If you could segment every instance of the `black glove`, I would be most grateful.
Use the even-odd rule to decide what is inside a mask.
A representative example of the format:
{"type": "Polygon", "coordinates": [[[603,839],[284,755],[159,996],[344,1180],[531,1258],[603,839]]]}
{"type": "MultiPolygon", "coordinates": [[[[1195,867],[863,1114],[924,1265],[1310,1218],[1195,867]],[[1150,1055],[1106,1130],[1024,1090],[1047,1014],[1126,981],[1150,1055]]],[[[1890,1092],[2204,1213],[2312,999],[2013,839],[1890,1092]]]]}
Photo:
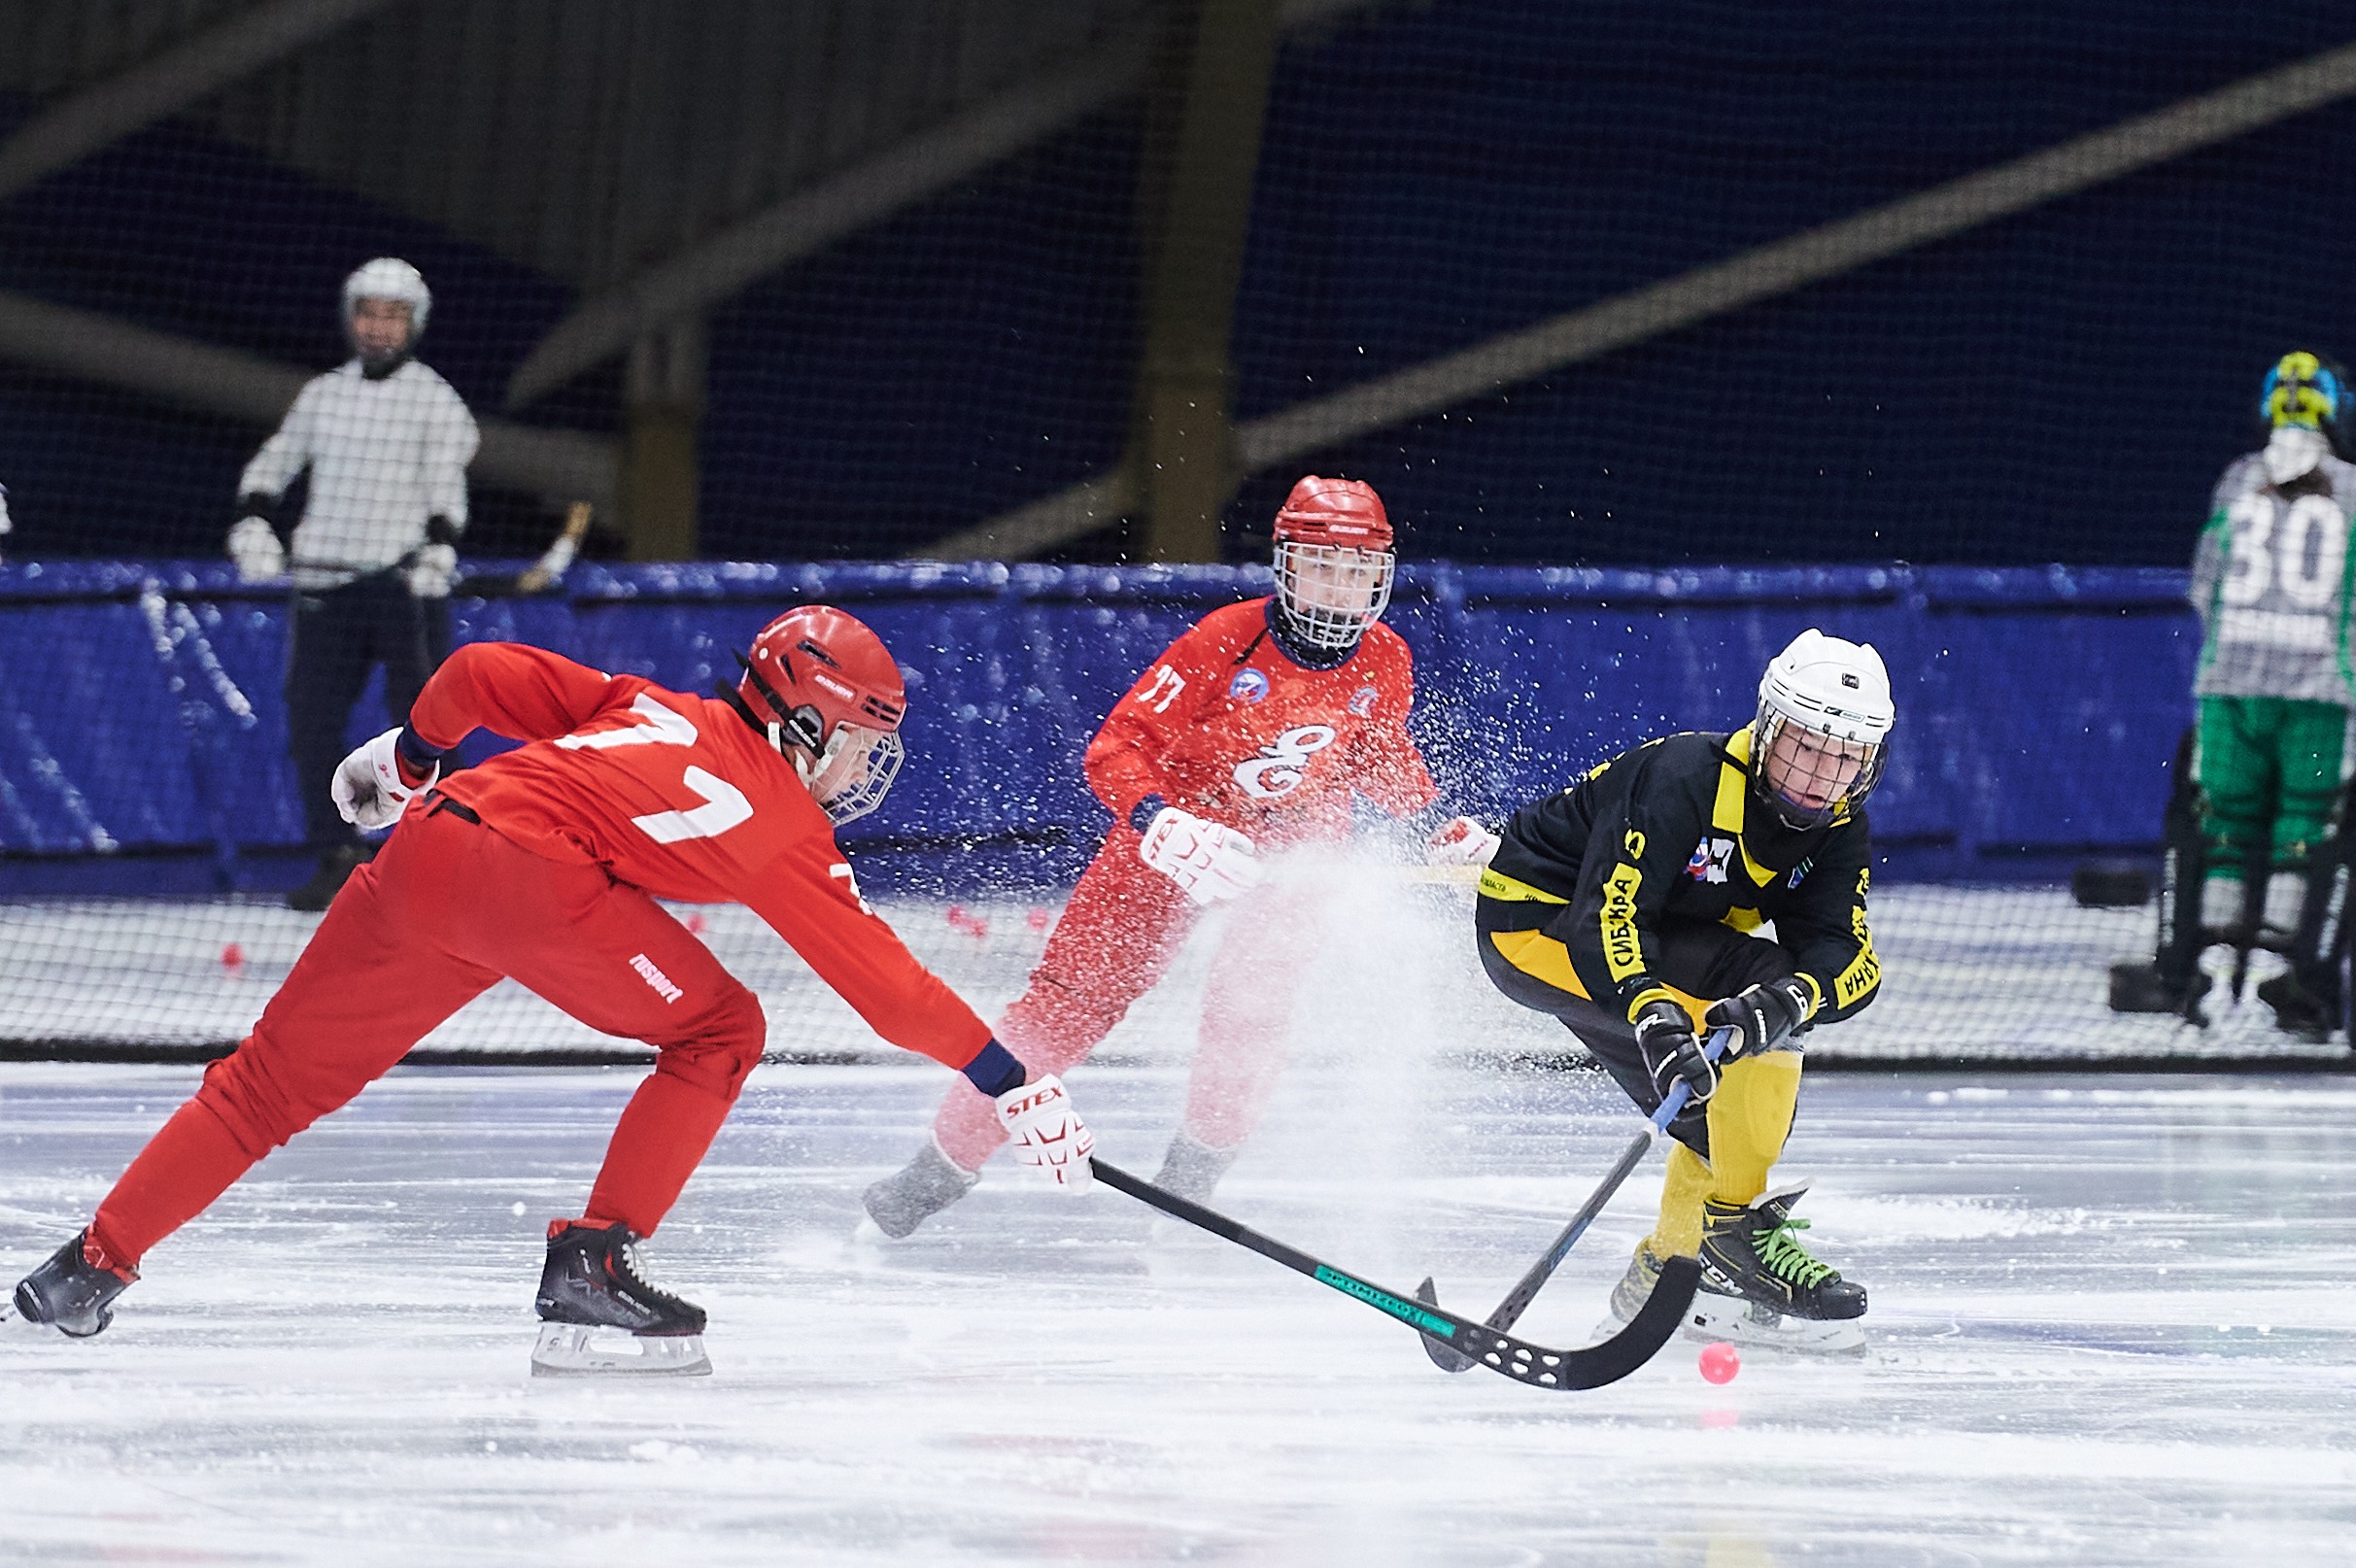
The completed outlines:
{"type": "Polygon", "coordinates": [[[1690,1104],[1701,1104],[1715,1092],[1718,1080],[1717,1069],[1704,1055],[1688,1013],[1677,1003],[1663,999],[1651,1002],[1639,1010],[1633,1022],[1637,1044],[1657,1092],[1665,1099],[1672,1085],[1681,1078],[1691,1087],[1690,1104]]]}
{"type": "Polygon", "coordinates": [[[1757,1052],[1774,1048],[1807,1021],[1812,1004],[1807,985],[1795,977],[1789,976],[1751,986],[1739,994],[1715,1003],[1705,1013],[1705,1022],[1710,1029],[1730,1028],[1736,1037],[1728,1041],[1725,1054],[1730,1057],[1748,1051],[1757,1052]]]}

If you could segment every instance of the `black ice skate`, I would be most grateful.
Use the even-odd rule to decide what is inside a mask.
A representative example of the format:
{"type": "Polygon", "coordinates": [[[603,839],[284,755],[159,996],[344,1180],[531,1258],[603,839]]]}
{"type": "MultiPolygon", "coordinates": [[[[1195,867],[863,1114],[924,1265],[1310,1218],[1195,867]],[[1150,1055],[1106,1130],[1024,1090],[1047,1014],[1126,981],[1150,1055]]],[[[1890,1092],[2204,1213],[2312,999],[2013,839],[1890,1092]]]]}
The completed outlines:
{"type": "Polygon", "coordinates": [[[1867,1292],[1808,1253],[1795,1236],[1808,1222],[1791,1218],[1791,1210],[1807,1188],[1795,1186],[1766,1193],[1745,1206],[1706,1201],[1701,1249],[1703,1277],[1688,1326],[1689,1337],[1814,1352],[1862,1350],[1864,1335],[1855,1321],[1866,1312],[1867,1292]]]}
{"type": "Polygon", "coordinates": [[[1153,1184],[1169,1192],[1198,1204],[1208,1202],[1219,1180],[1237,1157],[1239,1149],[1212,1147],[1181,1128],[1174,1137],[1153,1184]]]}
{"type": "Polygon", "coordinates": [[[701,1339],[706,1317],[702,1310],[648,1283],[638,1269],[635,1248],[639,1239],[620,1222],[602,1228],[558,1222],[551,1225],[545,1267],[535,1306],[543,1324],[531,1357],[533,1376],[706,1376],[712,1371],[701,1339]]]}
{"type": "Polygon", "coordinates": [[[2286,971],[2261,982],[2256,988],[2256,995],[2272,1008],[2278,1029],[2307,1043],[2321,1044],[2327,1042],[2338,1021],[2325,1002],[2300,983],[2295,972],[2286,971]]]}
{"type": "Polygon", "coordinates": [[[2109,979],[2109,1006],[2113,1011],[2129,1013],[2172,1014],[2203,1027],[2208,1020],[2201,1003],[2212,984],[2209,976],[2197,971],[2187,979],[2179,981],[2164,973],[2156,963],[2122,963],[2111,966],[2109,979]]]}
{"type": "Polygon", "coordinates": [[[962,1198],[979,1181],[979,1174],[963,1170],[947,1157],[935,1140],[929,1138],[915,1157],[900,1171],[870,1185],[862,1196],[868,1217],[884,1236],[897,1240],[910,1236],[925,1220],[962,1198]]]}
{"type": "Polygon", "coordinates": [[[53,1326],[70,1337],[91,1337],[101,1332],[113,1321],[112,1302],[138,1278],[137,1272],[89,1260],[86,1230],[72,1239],[17,1285],[14,1295],[15,1310],[26,1322],[53,1326]]]}

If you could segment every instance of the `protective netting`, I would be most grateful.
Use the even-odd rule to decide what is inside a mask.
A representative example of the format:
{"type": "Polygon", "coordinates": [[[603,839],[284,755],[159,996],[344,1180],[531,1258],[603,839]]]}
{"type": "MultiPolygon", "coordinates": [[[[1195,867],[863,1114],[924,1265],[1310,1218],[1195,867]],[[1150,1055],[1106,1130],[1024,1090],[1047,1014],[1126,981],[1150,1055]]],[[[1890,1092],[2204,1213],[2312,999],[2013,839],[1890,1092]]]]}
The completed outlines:
{"type": "MultiPolygon", "coordinates": [[[[1142,0],[711,0],[648,10],[422,0],[327,26],[76,152],[60,124],[244,15],[234,0],[80,9],[0,2],[0,1040],[82,1044],[232,1040],[309,926],[268,906],[331,848],[319,762],[387,724],[445,642],[513,637],[700,693],[777,608],[825,596],[869,615],[911,672],[910,765],[890,807],[852,837],[924,949],[994,1006],[1018,985],[1033,908],[1052,908],[1104,827],[1076,759],[1110,701],[1194,615],[1268,585],[1258,572],[576,568],[558,593],[526,574],[586,499],[585,555],[766,562],[888,559],[1112,474],[1131,441],[1157,208],[1156,7],[1142,0]],[[414,262],[433,295],[419,354],[481,433],[467,463],[448,405],[347,369],[346,276],[378,256],[414,262]],[[376,595],[303,611],[264,539],[281,539],[305,590],[376,595]],[[946,928],[947,900],[987,911],[988,941],[946,928]],[[320,405],[253,466],[310,380],[320,405]]],[[[1901,721],[1873,811],[1889,997],[1823,1049],[1899,1054],[2194,1053],[2291,1047],[2243,1007],[2204,1034],[2103,1007],[2104,968],[2151,951],[2150,906],[2082,907],[2066,881],[2088,855],[2152,871],[2199,647],[2184,574],[2226,465],[2257,446],[2259,378],[2289,348],[2344,348],[2332,256],[2356,238],[2355,84],[2340,7],[2277,5],[2265,24],[2196,1],[1876,10],[1301,0],[1284,8],[1227,354],[1239,472],[1225,557],[1262,562],[1275,503],[1304,469],[1372,480],[1401,531],[1400,627],[1419,662],[1419,734],[1453,805],[1491,817],[1653,734],[1742,724],[1765,658],[1806,625],[1874,643],[1892,663],[1901,721]]],[[[2318,496],[2271,523],[2283,603],[2248,599],[2261,634],[2344,576],[2318,496]]],[[[722,910],[712,939],[821,1038],[788,1051],[867,1050],[865,1031],[801,993],[793,960],[722,910]]],[[[570,1027],[541,1006],[494,1001],[458,1028],[472,1049],[563,1046],[570,1027]]],[[[1473,988],[1450,1005],[1479,1040],[1554,1036],[1473,988]]],[[[2251,589],[2255,513],[2211,537],[2233,596],[2251,589]]],[[[1048,547],[1074,562],[1125,562],[1140,536],[1118,524],[1048,547]]],[[[1134,1025],[1176,1050],[1192,1001],[1173,986],[1134,1025]]]]}
{"type": "MultiPolygon", "coordinates": [[[[2175,574],[1851,571],[1570,574],[1411,567],[1387,615],[1417,653],[1419,708],[1412,726],[1450,808],[1495,820],[1629,745],[1679,729],[1733,729],[1755,712],[1757,671],[1797,630],[1818,623],[1875,645],[1888,663],[1899,715],[1888,771],[1869,803],[1876,848],[1873,909],[1887,990],[1865,1016],[1821,1037],[1827,1054],[1972,1059],[2249,1054],[2295,1049],[2253,1000],[2207,1030],[2107,1010],[2107,969],[2153,953],[2152,875],[2198,635],[2175,574]],[[2070,873],[2091,854],[2116,861],[2103,908],[2075,902],[2070,873]],[[2026,729],[2020,693],[2034,690],[2040,717],[2026,729]]],[[[276,681],[284,663],[284,609],[239,598],[225,567],[176,579],[97,565],[49,568],[0,609],[0,1040],[20,1050],[227,1042],[251,1022],[314,925],[278,897],[309,871],[276,681]]],[[[1266,570],[840,567],[580,569],[565,597],[456,600],[459,636],[528,641],[686,692],[705,691],[780,602],[841,601],[877,628],[909,678],[908,763],[883,809],[843,835],[862,881],[917,949],[988,1012],[1016,994],[1060,902],[1109,820],[1082,783],[1077,760],[1102,714],[1170,639],[1211,606],[1269,588],[1266,570]]],[[[1565,1037],[1491,996],[1472,958],[1469,904],[1458,892],[1423,889],[1383,937],[1347,944],[1374,960],[1342,988],[1378,1001],[1394,965],[1438,964],[1449,1000],[1434,1026],[1454,1050],[1560,1053],[1565,1037]]],[[[780,1052],[837,1057],[878,1047],[773,937],[737,909],[693,911],[721,955],[769,1001],[780,1052]]],[[[432,1049],[582,1049],[583,1031],[508,987],[451,1025],[432,1049]]],[[[1183,1051],[1197,1000],[1185,981],[1148,996],[1126,1026],[1141,1050],[1183,1051]]],[[[1369,822],[1362,854],[1399,862],[1417,849],[1369,822]]],[[[364,703],[346,735],[356,743],[388,720],[364,703]]],[[[1361,913],[1354,883],[1334,892],[1337,920],[1361,913]]]]}
{"type": "MultiPolygon", "coordinates": [[[[2329,267],[2356,235],[2340,7],[2280,3],[2263,25],[2202,0],[1942,8],[1573,7],[1547,0],[1317,1],[1283,7],[1228,355],[1246,482],[1228,518],[1234,558],[1304,467],[1364,476],[1385,493],[1413,558],[1594,562],[1856,560],[2184,562],[2225,463],[2252,447],[2259,378],[2289,348],[2346,348],[2329,267]],[[1607,305],[1634,323],[1502,358],[1459,392],[1276,430],[1315,404],[1607,305]],[[2016,170],[1955,220],[1895,215],[1880,246],[1790,256],[1767,249],[2082,138],[2118,132],[2106,153],[2051,178],[2016,170]],[[2250,91],[2187,128],[2169,114],[2237,85],[2250,91]]],[[[703,553],[734,559],[892,556],[1108,472],[1128,440],[1152,213],[1146,106],[1158,9],[1136,0],[767,4],[701,0],[625,19],[613,9],[424,0],[326,30],[80,156],[0,168],[0,465],[24,553],[217,554],[245,463],[303,377],[343,356],[336,290],[369,256],[406,256],[435,291],[423,356],[483,417],[575,442],[553,467],[493,440],[476,467],[478,550],[528,558],[637,424],[692,442],[703,553]]],[[[230,2],[92,8],[0,2],[0,128],[36,131],[142,60],[202,43],[242,9],[230,2]]]]}
{"type": "MultiPolygon", "coordinates": [[[[2104,1003],[2106,966],[2150,955],[2149,912],[2078,907],[2064,888],[1898,886],[1877,899],[1875,930],[1888,979],[1881,1000],[1854,1020],[1811,1037],[1810,1057],[1831,1063],[2149,1065],[2155,1059],[2344,1058],[2343,1045],[2305,1045],[2281,1035],[2264,1004],[2215,1002],[2205,1030],[2173,1018],[2112,1014],[2104,1003]]],[[[226,1051],[253,1025],[319,921],[264,900],[102,900],[56,898],[0,903],[0,944],[43,961],[12,971],[0,1055],[146,1056],[226,1051]]],[[[1416,886],[1393,871],[1325,868],[1280,873],[1280,885],[1330,888],[1330,922],[1282,960],[1311,966],[1284,1049],[1301,1058],[1381,1046],[1403,1056],[1550,1063],[1585,1055],[1560,1025],[1504,1001],[1485,978],[1472,952],[1470,889],[1416,886]]],[[[769,1054],[796,1061],[915,1061],[882,1042],[762,924],[736,906],[673,909],[760,998],[770,1023],[769,1054]]],[[[919,957],[989,1019],[1021,992],[1062,901],[1043,893],[965,901],[885,899],[878,907],[919,957]]],[[[424,1059],[639,1060],[646,1049],[593,1031],[511,981],[503,981],[420,1042],[424,1059]]],[[[1178,1065],[1194,1051],[1202,995],[1224,914],[1204,920],[1166,980],[1137,1005],[1098,1051],[1107,1060],[1178,1065]]]]}

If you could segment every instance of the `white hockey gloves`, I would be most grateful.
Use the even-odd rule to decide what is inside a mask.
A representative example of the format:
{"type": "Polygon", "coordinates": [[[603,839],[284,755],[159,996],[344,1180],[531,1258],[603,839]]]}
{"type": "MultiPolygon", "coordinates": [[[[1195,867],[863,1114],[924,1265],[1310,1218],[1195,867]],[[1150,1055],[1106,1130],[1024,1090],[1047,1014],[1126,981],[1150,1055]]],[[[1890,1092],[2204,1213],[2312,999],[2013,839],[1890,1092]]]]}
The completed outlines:
{"type": "Polygon", "coordinates": [[[240,580],[249,583],[267,581],[285,576],[287,569],[286,551],[269,523],[261,517],[250,516],[236,523],[227,534],[226,551],[236,566],[240,580]]]}
{"type": "Polygon", "coordinates": [[[450,596],[458,575],[458,556],[454,545],[444,543],[427,543],[418,550],[414,562],[407,571],[407,580],[412,597],[423,598],[446,598],[450,596]]]}
{"type": "Polygon", "coordinates": [[[1094,1179],[1089,1158],[1093,1149],[1093,1135],[1076,1112],[1059,1077],[1050,1074],[996,1096],[997,1114],[1009,1137],[1012,1156],[1069,1192],[1084,1190],[1094,1179]]]}
{"type": "Polygon", "coordinates": [[[396,747],[400,730],[389,730],[350,753],[337,768],[330,791],[339,813],[345,821],[368,832],[391,827],[397,822],[412,797],[431,787],[439,773],[438,762],[425,781],[413,786],[403,782],[396,747]]]}
{"type": "Polygon", "coordinates": [[[1434,866],[1465,866],[1486,868],[1501,843],[1499,836],[1470,817],[1458,816],[1437,829],[1426,841],[1426,864],[1434,866]]]}
{"type": "Polygon", "coordinates": [[[1234,898],[1257,886],[1263,875],[1249,836],[1175,807],[1165,806],[1149,820],[1138,852],[1144,864],[1171,878],[1199,905],[1234,898]]]}

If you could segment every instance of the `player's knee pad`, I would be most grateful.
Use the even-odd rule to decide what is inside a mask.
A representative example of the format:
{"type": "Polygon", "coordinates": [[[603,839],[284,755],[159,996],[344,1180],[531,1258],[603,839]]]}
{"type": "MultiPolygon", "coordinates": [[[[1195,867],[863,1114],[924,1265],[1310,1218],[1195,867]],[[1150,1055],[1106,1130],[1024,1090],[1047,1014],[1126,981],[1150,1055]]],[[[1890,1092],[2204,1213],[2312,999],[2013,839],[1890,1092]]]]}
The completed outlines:
{"type": "Polygon", "coordinates": [[[1778,1051],[1744,1057],[1721,1067],[1719,1087],[1707,1105],[1710,1139],[1710,1165],[1715,1176],[1712,1195],[1722,1202],[1746,1204],[1765,1189],[1766,1175],[1778,1159],[1793,1124],[1803,1059],[1794,1052],[1778,1051]]]}
{"type": "Polygon", "coordinates": [[[733,1104],[752,1069],[759,1064],[766,1046],[766,1019],[757,998],[745,986],[733,984],[697,1021],[692,1033],[676,1040],[659,1042],[658,1070],[733,1104]]]}

